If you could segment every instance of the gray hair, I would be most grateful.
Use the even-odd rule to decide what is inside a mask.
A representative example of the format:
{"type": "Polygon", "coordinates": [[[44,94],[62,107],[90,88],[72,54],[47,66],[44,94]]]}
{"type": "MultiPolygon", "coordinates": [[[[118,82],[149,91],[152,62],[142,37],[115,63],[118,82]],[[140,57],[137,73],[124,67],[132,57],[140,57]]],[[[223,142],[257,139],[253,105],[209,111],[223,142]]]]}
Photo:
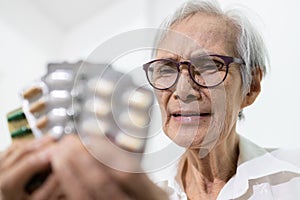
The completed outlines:
{"type": "MultiPolygon", "coordinates": [[[[245,63],[244,67],[241,67],[242,87],[243,95],[247,94],[250,88],[252,81],[252,72],[258,68],[260,68],[264,76],[266,73],[266,67],[269,61],[268,53],[265,44],[261,35],[245,15],[244,13],[237,9],[222,9],[217,1],[211,0],[192,0],[185,3],[179,8],[176,11],[173,15],[163,22],[161,28],[165,29],[169,29],[174,23],[177,23],[186,18],[199,12],[216,15],[228,19],[237,28],[238,32],[236,47],[236,51],[245,63]]],[[[239,112],[239,118],[243,118],[243,114],[239,112]]]]}

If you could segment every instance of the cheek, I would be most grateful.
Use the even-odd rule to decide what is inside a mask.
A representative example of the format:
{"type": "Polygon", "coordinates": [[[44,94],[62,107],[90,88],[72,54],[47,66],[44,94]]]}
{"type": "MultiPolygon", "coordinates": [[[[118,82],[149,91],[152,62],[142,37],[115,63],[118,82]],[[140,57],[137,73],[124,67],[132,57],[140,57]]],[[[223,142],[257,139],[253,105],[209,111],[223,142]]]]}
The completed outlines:
{"type": "Polygon", "coordinates": [[[227,88],[226,86],[226,91],[227,95],[226,95],[228,99],[227,100],[227,106],[229,109],[231,115],[237,115],[238,113],[241,109],[242,104],[243,100],[242,89],[241,85],[241,81],[240,81],[237,83],[236,84],[233,80],[232,83],[234,84],[230,84],[227,88]]]}
{"type": "Polygon", "coordinates": [[[240,77],[238,73],[238,72],[233,76],[237,78],[233,78],[233,77],[231,74],[228,78],[228,82],[225,82],[228,84],[225,84],[226,98],[226,116],[225,121],[226,129],[230,128],[234,124],[235,124],[238,118],[238,113],[240,112],[243,98],[242,93],[241,80],[236,77],[240,77]]]}
{"type": "Polygon", "coordinates": [[[167,117],[167,104],[170,94],[169,95],[167,91],[155,91],[155,93],[160,109],[162,117],[162,120],[165,121],[167,117]]]}

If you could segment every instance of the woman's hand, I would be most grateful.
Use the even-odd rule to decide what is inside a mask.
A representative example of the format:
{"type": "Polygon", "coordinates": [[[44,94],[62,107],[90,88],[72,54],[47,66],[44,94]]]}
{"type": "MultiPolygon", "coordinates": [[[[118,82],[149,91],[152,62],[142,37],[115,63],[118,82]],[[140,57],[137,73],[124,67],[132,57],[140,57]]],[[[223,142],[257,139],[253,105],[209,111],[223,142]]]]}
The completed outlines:
{"type": "MultiPolygon", "coordinates": [[[[145,174],[127,173],[110,168],[101,163],[90,154],[82,144],[79,138],[76,136],[69,135],[64,137],[51,151],[51,160],[53,173],[58,177],[61,188],[67,199],[109,199],[113,200],[126,199],[161,200],[168,199],[165,193],[149,180],[145,174]]],[[[118,155],[114,150],[113,151],[104,139],[99,144],[100,148],[106,152],[102,152],[111,158],[112,161],[120,158],[125,165],[126,160],[118,155]]],[[[49,193],[46,187],[39,189],[39,193],[49,193]]]]}
{"type": "MultiPolygon", "coordinates": [[[[165,193],[148,179],[145,174],[129,173],[121,172],[106,166],[91,155],[82,144],[79,138],[74,135],[65,136],[58,142],[54,142],[53,139],[46,137],[40,140],[32,142],[23,142],[16,144],[4,153],[0,158],[0,190],[2,194],[1,200],[26,199],[81,199],[109,199],[114,200],[125,199],[161,200],[168,199],[165,193]],[[34,174],[47,169],[51,164],[52,172],[43,184],[30,195],[24,190],[25,186],[34,174]]],[[[95,144],[101,145],[101,150],[104,156],[112,162],[119,162],[125,166],[132,167],[136,163],[113,149],[111,144],[107,141],[99,139],[95,144]]]]}
{"type": "Polygon", "coordinates": [[[57,180],[54,174],[51,174],[46,181],[46,184],[42,185],[40,189],[47,188],[51,188],[52,194],[47,196],[36,191],[31,194],[25,191],[25,187],[29,180],[36,174],[50,167],[50,158],[49,154],[48,147],[55,144],[53,138],[49,137],[45,137],[39,140],[29,141],[23,140],[14,142],[12,146],[5,152],[0,155],[0,199],[3,200],[9,199],[7,200],[40,199],[52,199],[50,198],[56,199],[56,197],[60,195],[57,189],[58,185],[56,184],[57,180]]]}

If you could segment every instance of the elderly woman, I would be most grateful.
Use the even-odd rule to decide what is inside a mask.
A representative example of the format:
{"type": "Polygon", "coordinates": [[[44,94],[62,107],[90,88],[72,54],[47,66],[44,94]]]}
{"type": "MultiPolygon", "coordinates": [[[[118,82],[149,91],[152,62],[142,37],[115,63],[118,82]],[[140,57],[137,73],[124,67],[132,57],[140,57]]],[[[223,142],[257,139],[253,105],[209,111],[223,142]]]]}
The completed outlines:
{"type": "Polygon", "coordinates": [[[168,137],[179,145],[185,147],[186,151],[178,164],[176,177],[169,177],[169,188],[159,188],[154,184],[143,174],[130,174],[110,169],[97,161],[85,149],[76,136],[66,136],[60,142],[55,142],[49,137],[22,145],[17,144],[5,153],[1,158],[0,170],[0,188],[4,199],[150,199],[296,199],[300,199],[300,169],[299,154],[291,151],[275,150],[271,151],[261,148],[236,133],[236,123],[242,115],[242,110],[254,102],[261,90],[260,83],[266,67],[267,53],[261,37],[246,18],[242,14],[232,10],[224,12],[218,6],[208,1],[190,2],[183,5],[165,25],[168,31],[160,37],[155,59],[145,64],[144,68],[149,82],[154,88],[161,109],[163,130],[168,137]],[[24,193],[24,185],[32,175],[51,164],[53,171],[44,184],[32,194],[24,193]]]}

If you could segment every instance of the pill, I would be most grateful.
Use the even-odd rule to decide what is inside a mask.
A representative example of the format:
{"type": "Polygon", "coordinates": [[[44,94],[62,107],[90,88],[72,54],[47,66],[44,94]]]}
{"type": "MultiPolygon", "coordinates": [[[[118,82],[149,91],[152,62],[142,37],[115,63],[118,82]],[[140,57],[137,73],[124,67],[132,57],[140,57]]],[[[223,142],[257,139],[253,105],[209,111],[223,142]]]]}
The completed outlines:
{"type": "Polygon", "coordinates": [[[149,120],[147,118],[145,115],[137,112],[128,110],[129,111],[125,111],[120,115],[119,120],[123,126],[131,128],[129,127],[143,128],[147,125],[149,120]]]}
{"type": "Polygon", "coordinates": [[[111,81],[104,79],[96,80],[98,79],[93,79],[89,81],[88,80],[88,85],[89,89],[97,95],[103,96],[104,97],[108,96],[112,94],[114,89],[114,83],[111,81]]]}
{"type": "Polygon", "coordinates": [[[58,70],[51,73],[45,78],[45,82],[48,84],[53,87],[57,87],[57,86],[61,87],[65,87],[72,84],[73,80],[73,73],[68,70],[58,70]]]}
{"type": "Polygon", "coordinates": [[[56,104],[57,106],[57,104],[61,105],[61,104],[65,105],[66,104],[70,104],[72,99],[71,96],[70,92],[69,92],[66,90],[55,90],[51,91],[49,96],[49,100],[52,104],[56,104]]]}
{"type": "Polygon", "coordinates": [[[64,127],[62,126],[55,126],[53,127],[49,130],[48,130],[47,134],[54,136],[56,138],[60,138],[64,133],[64,127]]]}
{"type": "Polygon", "coordinates": [[[21,137],[31,134],[32,134],[32,132],[29,126],[24,126],[19,129],[12,132],[11,135],[12,138],[21,137]]]}
{"type": "Polygon", "coordinates": [[[35,102],[30,105],[29,111],[34,114],[34,113],[43,111],[44,109],[45,111],[46,106],[46,102],[44,100],[40,100],[36,102],[35,102]]]}
{"type": "Polygon", "coordinates": [[[55,108],[53,109],[48,113],[47,114],[48,117],[50,122],[53,123],[58,124],[62,124],[66,122],[69,118],[69,116],[67,114],[67,110],[64,108],[55,108]]]}
{"type": "Polygon", "coordinates": [[[81,130],[84,132],[81,134],[93,134],[104,135],[108,130],[108,124],[102,121],[97,120],[93,118],[89,118],[87,119],[82,121],[81,126],[81,130]]]}
{"type": "Polygon", "coordinates": [[[47,127],[48,121],[48,117],[46,116],[45,116],[41,117],[41,118],[37,120],[36,127],[41,130],[47,127]]]}
{"type": "Polygon", "coordinates": [[[19,109],[15,110],[11,112],[7,115],[7,120],[8,122],[21,120],[26,118],[26,117],[22,109],[19,109]]]}
{"type": "Polygon", "coordinates": [[[141,151],[144,145],[144,141],[140,139],[132,137],[121,132],[120,132],[116,135],[115,140],[115,141],[120,147],[124,147],[124,148],[134,152],[138,152],[141,151]]]}
{"type": "Polygon", "coordinates": [[[129,99],[128,102],[130,106],[138,107],[139,108],[144,109],[150,106],[153,100],[151,94],[141,91],[135,90],[135,91],[130,94],[132,95],[129,95],[129,99]]]}
{"type": "Polygon", "coordinates": [[[86,110],[90,112],[91,113],[95,113],[98,117],[102,117],[107,115],[111,111],[110,106],[110,105],[107,101],[103,101],[105,100],[98,98],[94,98],[96,99],[90,99],[86,101],[85,106],[86,110]]]}
{"type": "Polygon", "coordinates": [[[23,98],[26,99],[31,99],[37,96],[42,94],[42,89],[39,87],[32,87],[28,89],[23,92],[23,98]]]}

